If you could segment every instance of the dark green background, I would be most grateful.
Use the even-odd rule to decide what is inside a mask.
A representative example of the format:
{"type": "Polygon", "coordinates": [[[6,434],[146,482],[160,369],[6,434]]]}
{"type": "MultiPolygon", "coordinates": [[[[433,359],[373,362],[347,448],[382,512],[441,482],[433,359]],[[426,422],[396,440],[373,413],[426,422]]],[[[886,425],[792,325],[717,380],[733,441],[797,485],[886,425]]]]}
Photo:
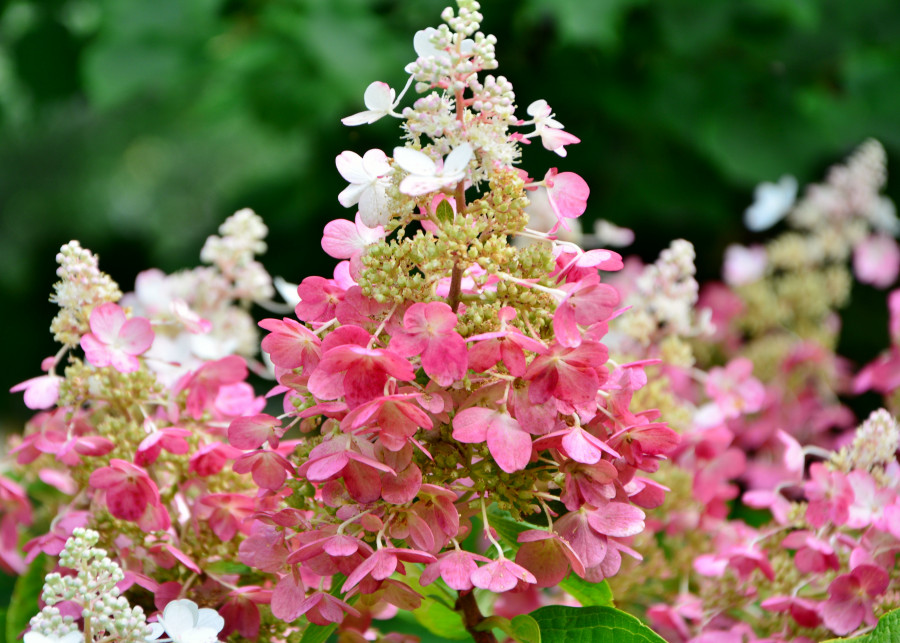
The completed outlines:
{"type": "MultiPolygon", "coordinates": [[[[363,89],[375,79],[401,88],[415,30],[436,25],[444,1],[286,0],[0,0],[0,294],[2,298],[3,388],[39,373],[39,359],[56,351],[47,329],[55,310],[45,301],[55,278],[54,255],[61,244],[75,237],[100,254],[102,267],[130,290],[137,271],[155,265],[168,271],[196,264],[203,241],[234,209],[252,207],[265,218],[272,232],[266,264],[274,274],[296,281],[309,274],[329,273],[333,264],[318,247],[323,224],[353,213],[340,207],[335,196],[346,185],[335,170],[333,158],[343,150],[391,149],[399,139],[396,120],[355,129],[341,127],[339,118],[362,109],[363,89]]],[[[888,149],[894,169],[900,166],[900,4],[887,0],[485,0],[484,31],[498,35],[499,71],[513,81],[521,107],[545,97],[567,129],[584,140],[563,160],[535,145],[525,148],[526,167],[540,177],[549,165],[581,173],[593,189],[585,220],[602,217],[637,230],[639,252],[650,259],[675,236],[696,242],[702,275],[715,277],[726,243],[753,238],[741,230],[740,218],[756,183],[792,172],[802,183],[815,180],[868,136],[878,137],[888,149]]],[[[882,299],[865,289],[853,293],[860,334],[855,350],[866,359],[886,340],[882,299]]],[[[20,397],[4,396],[0,416],[13,431],[27,414],[20,397]]],[[[888,191],[898,200],[900,179],[888,191]]]]}

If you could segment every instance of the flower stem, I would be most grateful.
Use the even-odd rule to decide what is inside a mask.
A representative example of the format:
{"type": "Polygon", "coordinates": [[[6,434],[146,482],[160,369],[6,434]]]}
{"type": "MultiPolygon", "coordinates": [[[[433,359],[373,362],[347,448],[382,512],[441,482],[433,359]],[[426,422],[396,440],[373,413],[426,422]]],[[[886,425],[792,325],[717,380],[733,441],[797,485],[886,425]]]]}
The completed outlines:
{"type": "Polygon", "coordinates": [[[460,302],[461,286],[461,282],[463,274],[463,270],[457,260],[453,266],[450,285],[448,295],[448,303],[454,313],[456,313],[460,302]]]}
{"type": "Polygon", "coordinates": [[[479,608],[472,590],[460,591],[455,607],[457,611],[461,612],[466,629],[473,638],[476,643],[498,643],[496,638],[491,631],[479,631],[475,628],[485,619],[479,608]]]}

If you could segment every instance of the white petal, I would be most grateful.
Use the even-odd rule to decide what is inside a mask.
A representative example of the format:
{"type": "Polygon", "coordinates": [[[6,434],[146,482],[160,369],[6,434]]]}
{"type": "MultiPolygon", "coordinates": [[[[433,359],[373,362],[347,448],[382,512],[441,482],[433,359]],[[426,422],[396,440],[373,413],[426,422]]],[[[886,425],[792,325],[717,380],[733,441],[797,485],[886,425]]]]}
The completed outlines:
{"type": "Polygon", "coordinates": [[[345,151],[336,157],[335,163],[339,172],[344,179],[351,183],[367,183],[370,179],[363,167],[363,159],[357,153],[350,151],[345,151]]]}
{"type": "Polygon", "coordinates": [[[435,28],[430,27],[418,32],[414,35],[414,48],[418,57],[423,58],[431,57],[444,58],[449,58],[449,54],[445,51],[437,49],[432,42],[432,38],[437,31],[435,28]]]}
{"type": "Polygon", "coordinates": [[[468,143],[464,143],[457,147],[446,157],[442,174],[446,177],[455,176],[464,173],[474,154],[471,147],[468,143]]]}
{"type": "Polygon", "coordinates": [[[170,602],[166,606],[160,621],[168,634],[174,638],[182,633],[192,629],[195,625],[199,616],[199,610],[196,604],[188,599],[181,599],[170,602]]]}
{"type": "Polygon", "coordinates": [[[403,147],[396,147],[394,150],[394,158],[397,164],[403,169],[411,174],[419,176],[435,176],[437,169],[436,165],[432,159],[422,152],[403,147]]]}
{"type": "Polygon", "coordinates": [[[358,203],[363,193],[369,188],[369,184],[352,183],[339,194],[338,199],[341,205],[345,207],[350,207],[358,203]]]}
{"type": "Polygon", "coordinates": [[[215,630],[211,628],[203,627],[198,628],[194,628],[184,633],[177,638],[177,643],[215,643],[218,639],[217,635],[219,630],[215,630]]]}
{"type": "Polygon", "coordinates": [[[366,110],[341,119],[342,124],[349,126],[354,126],[373,123],[386,115],[384,112],[378,111],[366,110]]]}
{"type": "Polygon", "coordinates": [[[273,284],[278,292],[287,304],[294,307],[301,301],[297,292],[298,284],[288,282],[279,276],[273,278],[273,284]]]}
{"type": "Polygon", "coordinates": [[[757,186],[754,193],[755,201],[744,213],[744,222],[747,228],[753,231],[763,231],[773,226],[789,212],[795,200],[797,191],[797,180],[791,176],[783,176],[777,184],[765,182],[757,186]]]}
{"type": "Polygon", "coordinates": [[[444,177],[430,177],[411,175],[403,179],[399,188],[402,193],[412,196],[417,196],[437,191],[443,187],[446,181],[444,177]]]}
{"type": "Polygon", "coordinates": [[[383,82],[377,81],[370,84],[366,90],[364,96],[364,103],[369,110],[386,113],[392,109],[395,96],[395,91],[383,82]]]}
{"type": "Polygon", "coordinates": [[[547,100],[542,99],[532,102],[527,108],[526,112],[533,117],[542,117],[549,116],[551,110],[546,101],[547,100]]]}
{"type": "Polygon", "coordinates": [[[153,641],[161,637],[165,631],[163,626],[158,622],[152,622],[148,624],[151,629],[151,633],[146,637],[145,641],[153,641]]]}
{"type": "Polygon", "coordinates": [[[365,226],[372,228],[386,223],[390,218],[390,214],[388,210],[388,199],[383,185],[379,184],[374,184],[362,193],[359,202],[359,211],[360,217],[365,226]]]}
{"type": "Polygon", "coordinates": [[[199,610],[199,616],[196,628],[208,628],[217,633],[223,629],[225,624],[224,620],[215,609],[208,608],[203,608],[199,610]]]}
{"type": "Polygon", "coordinates": [[[390,166],[387,155],[379,149],[373,149],[366,152],[362,158],[363,162],[363,168],[370,178],[370,180],[387,174],[390,170],[390,166]]]}

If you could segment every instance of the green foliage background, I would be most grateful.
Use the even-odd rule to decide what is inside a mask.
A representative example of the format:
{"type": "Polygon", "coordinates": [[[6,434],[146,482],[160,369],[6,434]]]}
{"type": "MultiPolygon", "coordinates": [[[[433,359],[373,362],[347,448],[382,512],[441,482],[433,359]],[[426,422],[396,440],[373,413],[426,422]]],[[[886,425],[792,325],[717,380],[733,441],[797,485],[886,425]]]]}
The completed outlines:
{"type": "MultiPolygon", "coordinates": [[[[56,351],[47,330],[54,310],[46,301],[54,277],[57,247],[74,237],[101,255],[101,266],[129,289],[138,270],[155,265],[169,271],[196,263],[203,240],[236,208],[252,207],[265,218],[272,231],[266,263],[274,273],[296,282],[308,274],[329,273],[333,264],[318,247],[322,226],[332,218],[351,215],[335,198],[344,185],[332,161],[343,150],[391,149],[398,139],[394,120],[352,130],[339,125],[339,117],[361,110],[363,89],[375,79],[402,86],[415,30],[437,23],[443,0],[0,0],[0,287],[5,387],[38,373],[40,359],[56,351]]],[[[747,239],[739,220],[757,182],[793,172],[802,182],[814,180],[865,138],[874,135],[887,146],[894,170],[900,167],[900,4],[887,0],[483,0],[484,31],[497,34],[500,71],[514,82],[521,107],[545,97],[568,129],[584,140],[563,160],[535,145],[526,149],[526,167],[541,176],[549,165],[582,173],[593,189],[586,220],[603,217],[638,230],[638,251],[650,259],[675,236],[697,243],[702,275],[715,277],[725,244],[747,239]]],[[[863,292],[857,299],[873,301],[863,360],[884,343],[883,300],[863,292]]],[[[27,415],[19,397],[4,396],[0,414],[7,430],[16,430],[27,415]]],[[[900,179],[894,179],[890,193],[898,199],[900,179]]]]}

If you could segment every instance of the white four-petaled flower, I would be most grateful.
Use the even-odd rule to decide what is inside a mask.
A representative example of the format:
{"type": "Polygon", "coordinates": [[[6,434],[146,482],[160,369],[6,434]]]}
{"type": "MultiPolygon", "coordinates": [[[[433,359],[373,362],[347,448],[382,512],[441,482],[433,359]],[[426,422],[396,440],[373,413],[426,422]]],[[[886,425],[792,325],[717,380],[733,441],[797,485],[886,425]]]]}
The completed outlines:
{"type": "Polygon", "coordinates": [[[387,156],[380,149],[370,150],[362,157],[351,151],[345,151],[336,158],[336,166],[342,177],[351,184],[338,195],[339,202],[346,208],[358,203],[360,216],[366,226],[373,228],[388,221],[390,216],[387,206],[386,190],[389,184],[385,176],[390,170],[387,156]]]}
{"type": "Polygon", "coordinates": [[[466,142],[450,151],[443,163],[443,167],[439,169],[437,164],[423,152],[407,148],[398,147],[394,149],[394,158],[397,164],[409,174],[400,184],[400,192],[412,196],[417,196],[437,191],[444,187],[456,184],[465,178],[467,166],[474,156],[471,146],[466,142]]]}
{"type": "Polygon", "coordinates": [[[208,608],[198,608],[197,604],[187,598],[169,602],[157,622],[149,624],[152,631],[146,640],[162,643],[169,641],[173,643],[215,643],[218,639],[218,634],[224,627],[224,620],[215,610],[208,608]],[[163,633],[168,634],[168,638],[160,639],[163,633]]]}
{"type": "Polygon", "coordinates": [[[757,186],[754,193],[754,203],[744,212],[744,223],[749,230],[756,232],[766,230],[780,221],[790,210],[795,200],[798,187],[797,180],[792,176],[786,175],[781,178],[777,184],[764,182],[757,186]]]}
{"type": "Polygon", "coordinates": [[[344,125],[353,126],[372,123],[391,113],[397,104],[396,91],[383,82],[377,81],[369,85],[364,94],[364,103],[368,110],[341,119],[344,125]]]}

